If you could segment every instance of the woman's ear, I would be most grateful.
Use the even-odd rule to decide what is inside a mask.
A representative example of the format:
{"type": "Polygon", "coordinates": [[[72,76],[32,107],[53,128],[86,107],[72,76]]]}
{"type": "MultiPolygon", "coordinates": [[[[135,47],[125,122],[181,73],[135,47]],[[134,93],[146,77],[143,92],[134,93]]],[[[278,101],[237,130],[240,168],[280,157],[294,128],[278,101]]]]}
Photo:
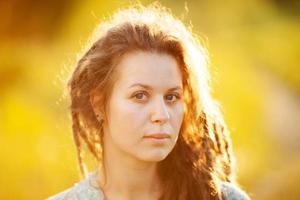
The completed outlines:
{"type": "Polygon", "coordinates": [[[98,115],[102,115],[103,114],[101,110],[101,107],[100,102],[101,98],[99,94],[98,95],[95,89],[90,92],[90,96],[89,100],[93,110],[96,116],[98,115]]]}

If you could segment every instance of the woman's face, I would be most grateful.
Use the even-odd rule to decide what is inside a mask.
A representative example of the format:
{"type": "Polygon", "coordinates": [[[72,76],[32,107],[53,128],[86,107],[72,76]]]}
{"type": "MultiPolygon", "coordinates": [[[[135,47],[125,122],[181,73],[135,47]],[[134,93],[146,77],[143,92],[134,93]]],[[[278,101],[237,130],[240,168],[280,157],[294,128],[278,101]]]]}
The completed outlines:
{"type": "Polygon", "coordinates": [[[176,143],[183,118],[183,99],[182,82],[180,70],[175,59],[171,56],[167,54],[137,51],[124,55],[117,67],[117,79],[113,88],[111,97],[108,104],[107,111],[107,123],[104,123],[104,150],[118,152],[124,156],[129,156],[139,160],[145,161],[156,162],[163,160],[171,151],[176,143]]]}

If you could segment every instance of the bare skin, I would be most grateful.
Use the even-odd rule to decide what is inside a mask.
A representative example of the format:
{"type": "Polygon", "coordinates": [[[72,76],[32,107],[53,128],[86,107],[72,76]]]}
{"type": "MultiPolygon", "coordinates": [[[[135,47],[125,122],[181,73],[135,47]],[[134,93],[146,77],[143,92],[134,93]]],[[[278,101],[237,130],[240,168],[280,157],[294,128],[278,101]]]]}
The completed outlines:
{"type": "MultiPolygon", "coordinates": [[[[103,125],[104,134],[103,138],[104,148],[104,152],[103,167],[99,167],[99,182],[102,190],[108,200],[154,200],[158,199],[162,192],[161,183],[157,174],[157,163],[165,159],[172,150],[176,143],[183,118],[182,81],[180,70],[176,61],[172,56],[165,54],[138,51],[126,54],[118,65],[118,78],[115,83],[109,103],[107,113],[108,118],[103,125]],[[161,139],[146,138],[153,133],[165,133],[169,138],[161,139]],[[148,85],[146,87],[137,84],[148,85]]],[[[100,112],[97,105],[97,95],[94,95],[91,99],[95,114],[100,112]]]]}

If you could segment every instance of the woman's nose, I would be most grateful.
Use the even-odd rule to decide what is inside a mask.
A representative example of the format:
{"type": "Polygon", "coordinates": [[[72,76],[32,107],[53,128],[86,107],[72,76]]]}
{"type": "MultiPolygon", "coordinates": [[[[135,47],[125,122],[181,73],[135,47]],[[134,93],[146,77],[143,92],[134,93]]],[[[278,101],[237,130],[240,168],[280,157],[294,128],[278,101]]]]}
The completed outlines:
{"type": "Polygon", "coordinates": [[[165,123],[170,119],[170,117],[167,106],[165,102],[163,97],[160,97],[155,100],[155,101],[152,108],[151,121],[154,123],[164,124],[165,123]]]}

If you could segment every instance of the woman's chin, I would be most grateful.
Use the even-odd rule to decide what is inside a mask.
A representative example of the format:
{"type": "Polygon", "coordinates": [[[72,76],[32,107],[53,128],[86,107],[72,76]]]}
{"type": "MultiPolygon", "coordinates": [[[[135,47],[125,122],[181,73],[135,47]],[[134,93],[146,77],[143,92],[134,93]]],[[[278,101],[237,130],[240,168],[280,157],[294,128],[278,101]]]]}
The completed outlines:
{"type": "Polygon", "coordinates": [[[154,151],[145,153],[147,154],[142,155],[142,160],[149,162],[159,162],[163,160],[168,156],[169,152],[168,152],[161,150],[156,150],[154,151]]]}

